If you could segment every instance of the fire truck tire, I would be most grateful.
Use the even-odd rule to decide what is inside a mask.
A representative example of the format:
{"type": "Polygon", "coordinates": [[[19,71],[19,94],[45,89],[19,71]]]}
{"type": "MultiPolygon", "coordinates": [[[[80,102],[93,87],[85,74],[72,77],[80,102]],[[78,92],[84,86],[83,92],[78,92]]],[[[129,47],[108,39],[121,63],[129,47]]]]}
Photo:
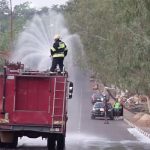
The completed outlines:
{"type": "Polygon", "coordinates": [[[18,144],[18,137],[15,135],[13,139],[13,142],[9,144],[11,145],[8,147],[12,148],[16,148],[18,144]]]}
{"type": "Polygon", "coordinates": [[[0,137],[0,147],[5,148],[16,148],[18,143],[18,137],[14,134],[11,142],[9,141],[8,143],[7,139],[5,143],[5,138],[3,138],[4,142],[1,142],[1,138],[3,137],[0,137]]]}
{"type": "Polygon", "coordinates": [[[1,138],[0,140],[0,148],[4,148],[4,144],[1,142],[1,138]]]}
{"type": "Polygon", "coordinates": [[[8,148],[13,149],[17,147],[18,142],[18,138],[15,138],[12,143],[2,143],[2,147],[4,148],[8,148]]]}
{"type": "Polygon", "coordinates": [[[57,141],[57,150],[64,150],[65,146],[65,136],[63,135],[59,135],[57,141]]]}
{"type": "Polygon", "coordinates": [[[50,136],[52,137],[48,137],[47,142],[47,146],[48,150],[55,150],[56,141],[54,137],[50,136]]]}

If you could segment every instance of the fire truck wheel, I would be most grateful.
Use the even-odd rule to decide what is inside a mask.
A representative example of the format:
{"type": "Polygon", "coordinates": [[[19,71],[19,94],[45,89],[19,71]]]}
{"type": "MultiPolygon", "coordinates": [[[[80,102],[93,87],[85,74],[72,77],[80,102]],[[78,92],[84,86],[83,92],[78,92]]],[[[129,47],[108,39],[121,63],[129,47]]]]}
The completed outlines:
{"type": "Polygon", "coordinates": [[[4,148],[4,144],[1,142],[1,138],[0,140],[0,148],[4,148]]]}
{"type": "Polygon", "coordinates": [[[14,142],[10,143],[10,148],[16,148],[18,143],[18,137],[15,135],[13,139],[13,141],[14,142]]]}
{"type": "Polygon", "coordinates": [[[47,142],[47,146],[48,150],[55,150],[55,144],[56,142],[55,138],[51,137],[48,137],[47,142]]]}
{"type": "Polygon", "coordinates": [[[16,135],[13,139],[12,143],[8,143],[0,142],[0,148],[12,148],[13,149],[17,147],[18,141],[18,137],[16,135]]]}
{"type": "Polygon", "coordinates": [[[65,146],[65,136],[63,135],[59,135],[57,141],[57,149],[60,150],[64,150],[65,146]]]}
{"type": "Polygon", "coordinates": [[[18,138],[15,133],[7,132],[0,132],[0,147],[7,148],[16,148],[18,143],[18,138]]]}

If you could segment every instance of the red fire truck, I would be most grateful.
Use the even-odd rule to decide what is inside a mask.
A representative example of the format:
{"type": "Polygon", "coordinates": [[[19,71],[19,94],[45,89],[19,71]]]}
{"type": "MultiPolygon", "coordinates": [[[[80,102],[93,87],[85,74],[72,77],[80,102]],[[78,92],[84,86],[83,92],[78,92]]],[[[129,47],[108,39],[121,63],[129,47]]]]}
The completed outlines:
{"type": "Polygon", "coordinates": [[[72,98],[73,87],[73,83],[68,80],[68,75],[66,71],[64,74],[55,73],[50,75],[48,71],[40,71],[26,70],[23,64],[19,63],[6,63],[3,69],[4,70],[0,75],[0,148],[4,147],[13,148],[17,147],[18,141],[18,137],[26,136],[30,138],[34,138],[41,137],[47,139],[47,144],[48,150],[53,150],[56,148],[59,150],[63,150],[65,145],[66,126],[67,118],[67,103],[68,99],[72,98]]]}

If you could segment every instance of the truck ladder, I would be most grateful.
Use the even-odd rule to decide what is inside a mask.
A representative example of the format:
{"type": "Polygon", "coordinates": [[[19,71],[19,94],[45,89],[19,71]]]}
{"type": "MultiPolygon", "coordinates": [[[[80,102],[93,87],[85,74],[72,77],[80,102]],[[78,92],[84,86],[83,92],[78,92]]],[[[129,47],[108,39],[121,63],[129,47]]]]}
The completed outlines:
{"type": "Polygon", "coordinates": [[[64,126],[64,112],[65,98],[66,95],[65,90],[66,83],[66,79],[65,77],[64,82],[60,81],[57,81],[60,79],[55,78],[54,81],[54,91],[53,104],[52,119],[52,129],[54,126],[54,122],[56,117],[61,117],[62,127],[64,126]],[[63,103],[63,106],[58,106],[56,105],[56,101],[60,99],[62,99],[63,103]],[[62,114],[60,115],[55,114],[55,110],[57,109],[61,109],[62,107],[62,114]],[[63,97],[59,98],[59,96],[58,98],[56,93],[58,92],[62,92],[63,93],[63,97]],[[59,84],[63,84],[63,90],[57,89],[58,85],[59,84]]]}

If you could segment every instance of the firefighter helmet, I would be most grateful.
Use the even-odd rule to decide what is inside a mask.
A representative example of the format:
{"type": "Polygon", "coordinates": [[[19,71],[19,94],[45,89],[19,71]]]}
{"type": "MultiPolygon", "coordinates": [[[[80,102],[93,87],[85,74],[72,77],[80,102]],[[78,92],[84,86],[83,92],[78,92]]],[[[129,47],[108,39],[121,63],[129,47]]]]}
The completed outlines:
{"type": "Polygon", "coordinates": [[[57,33],[54,37],[54,40],[60,39],[60,35],[58,34],[57,33]]]}

